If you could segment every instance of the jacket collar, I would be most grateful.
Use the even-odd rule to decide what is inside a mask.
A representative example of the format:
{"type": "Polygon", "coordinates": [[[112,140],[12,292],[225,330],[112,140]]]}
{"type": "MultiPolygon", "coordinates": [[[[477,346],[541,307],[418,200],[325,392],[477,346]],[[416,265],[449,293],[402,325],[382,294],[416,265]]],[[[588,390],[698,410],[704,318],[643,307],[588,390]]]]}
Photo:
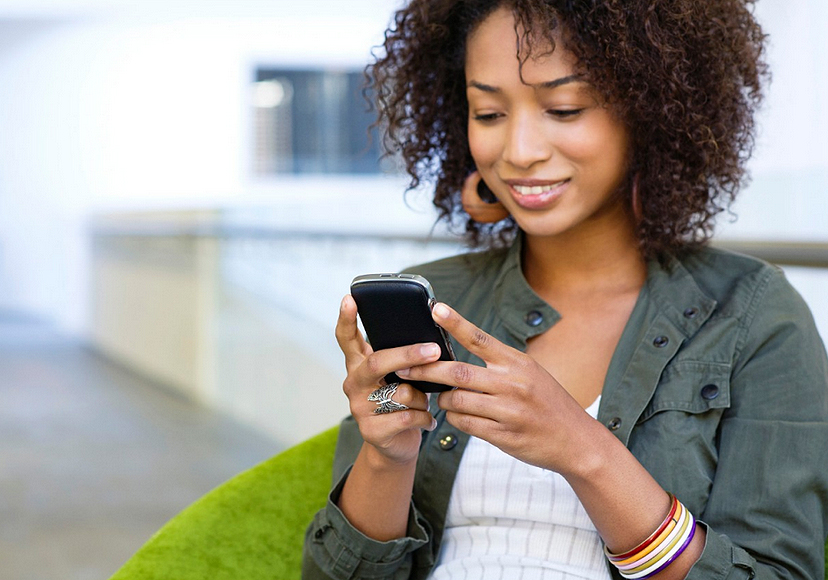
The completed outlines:
{"type": "MultiPolygon", "coordinates": [[[[524,237],[521,231],[506,252],[495,282],[495,307],[503,323],[516,338],[525,344],[526,340],[543,333],[553,326],[561,317],[559,313],[542,299],[529,285],[522,271],[522,250],[524,237]]],[[[652,300],[659,311],[688,338],[695,334],[717,307],[716,301],[701,289],[692,275],[678,258],[670,257],[664,267],[656,260],[649,261],[647,281],[637,302],[652,300]]]]}
{"type": "Polygon", "coordinates": [[[695,279],[679,259],[671,257],[665,266],[661,266],[657,261],[653,260],[648,265],[648,278],[646,284],[650,298],[661,313],[688,338],[694,335],[715,310],[717,302],[700,288],[695,279]]]}
{"type": "Polygon", "coordinates": [[[494,285],[495,308],[500,319],[521,347],[525,347],[527,340],[548,330],[561,318],[560,314],[535,293],[527,281],[522,271],[522,261],[523,233],[520,232],[508,250],[502,263],[494,285]]]}

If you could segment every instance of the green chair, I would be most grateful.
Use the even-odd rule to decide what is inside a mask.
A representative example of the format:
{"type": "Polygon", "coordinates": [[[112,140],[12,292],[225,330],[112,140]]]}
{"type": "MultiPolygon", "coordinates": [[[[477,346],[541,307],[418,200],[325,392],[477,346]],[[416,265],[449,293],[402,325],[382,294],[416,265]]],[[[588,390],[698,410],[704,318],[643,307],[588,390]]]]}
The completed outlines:
{"type": "MultiPolygon", "coordinates": [[[[111,580],[224,580],[288,580],[300,578],[304,532],[315,512],[324,505],[331,483],[333,454],[339,428],[332,428],[237,476],[209,493],[171,520],[114,575],[111,580]]],[[[826,580],[828,580],[828,544],[826,544],[826,580]]]]}
{"type": "Polygon", "coordinates": [[[333,455],[338,431],[336,426],[240,474],[204,496],[171,520],[159,531],[113,576],[111,580],[205,580],[287,580],[300,578],[304,532],[314,515],[325,503],[331,484],[333,455]]]}

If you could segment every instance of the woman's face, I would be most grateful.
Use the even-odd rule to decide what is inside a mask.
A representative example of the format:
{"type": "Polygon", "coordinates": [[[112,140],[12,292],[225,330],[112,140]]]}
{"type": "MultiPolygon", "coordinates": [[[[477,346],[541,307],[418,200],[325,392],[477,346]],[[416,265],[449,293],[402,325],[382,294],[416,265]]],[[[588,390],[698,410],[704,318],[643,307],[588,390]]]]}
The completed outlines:
{"type": "MultiPolygon", "coordinates": [[[[516,54],[515,22],[510,10],[501,7],[482,22],[468,38],[465,68],[469,110],[468,135],[471,153],[482,178],[511,213],[521,228],[530,236],[550,236],[588,232],[591,227],[605,228],[610,219],[629,227],[629,212],[624,211],[624,201],[618,190],[626,174],[628,154],[628,131],[597,99],[590,85],[574,75],[574,57],[558,42],[554,53],[525,61],[521,72],[516,54]]],[[[538,46],[534,52],[542,53],[544,47],[538,46]]]]}

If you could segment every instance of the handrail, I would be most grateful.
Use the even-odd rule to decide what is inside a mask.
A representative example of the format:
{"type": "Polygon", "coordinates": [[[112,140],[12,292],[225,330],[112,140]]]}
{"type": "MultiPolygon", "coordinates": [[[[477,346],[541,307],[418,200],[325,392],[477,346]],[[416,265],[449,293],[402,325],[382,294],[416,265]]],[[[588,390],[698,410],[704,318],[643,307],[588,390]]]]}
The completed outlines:
{"type": "MultiPolygon", "coordinates": [[[[339,241],[360,241],[373,240],[386,242],[393,241],[424,243],[447,243],[462,246],[463,242],[461,238],[441,232],[429,234],[386,232],[324,231],[317,229],[286,229],[270,226],[250,226],[209,223],[205,224],[146,223],[139,224],[96,224],[91,227],[93,237],[202,238],[291,239],[333,239],[339,241]]],[[[781,266],[795,266],[815,268],[828,268],[828,242],[813,242],[717,239],[712,242],[713,246],[753,256],[781,266]]]]}
{"type": "Polygon", "coordinates": [[[242,226],[218,224],[208,224],[204,225],[192,224],[181,225],[177,224],[143,224],[139,225],[93,226],[90,233],[96,237],[140,237],[159,238],[163,237],[208,238],[284,239],[331,239],[343,241],[364,241],[368,240],[387,241],[391,240],[424,243],[448,243],[463,246],[463,241],[460,237],[439,232],[431,234],[401,233],[390,231],[368,231],[364,232],[311,229],[288,229],[264,226],[242,226]]]}
{"type": "Polygon", "coordinates": [[[725,240],[715,240],[712,245],[725,249],[749,255],[782,266],[795,266],[815,268],[828,268],[828,242],[765,241],[725,240]]]}

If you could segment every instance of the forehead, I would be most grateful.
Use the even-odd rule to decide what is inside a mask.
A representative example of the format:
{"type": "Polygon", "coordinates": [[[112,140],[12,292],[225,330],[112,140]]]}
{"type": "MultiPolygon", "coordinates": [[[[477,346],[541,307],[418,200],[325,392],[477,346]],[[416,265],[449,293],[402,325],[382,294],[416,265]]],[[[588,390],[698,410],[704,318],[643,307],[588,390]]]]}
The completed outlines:
{"type": "Polygon", "coordinates": [[[555,45],[554,51],[549,41],[539,40],[533,43],[530,57],[526,59],[527,51],[523,30],[516,27],[515,18],[509,8],[501,7],[485,18],[470,34],[466,44],[465,67],[467,80],[483,75],[503,77],[516,77],[526,84],[538,84],[556,78],[573,74],[577,60],[571,52],[565,49],[558,33],[553,34],[555,45]]]}

